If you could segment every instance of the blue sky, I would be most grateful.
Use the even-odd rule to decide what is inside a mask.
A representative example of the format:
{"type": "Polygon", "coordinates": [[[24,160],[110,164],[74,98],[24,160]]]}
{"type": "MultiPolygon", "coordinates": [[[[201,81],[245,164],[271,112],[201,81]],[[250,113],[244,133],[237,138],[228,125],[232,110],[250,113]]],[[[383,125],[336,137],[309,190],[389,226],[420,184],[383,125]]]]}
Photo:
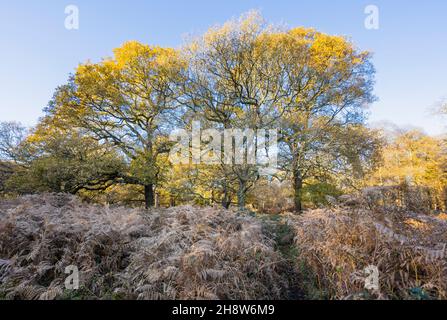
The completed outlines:
{"type": "Polygon", "coordinates": [[[203,33],[209,27],[226,21],[252,9],[258,9],[269,22],[284,24],[291,27],[299,26],[314,27],[321,31],[333,34],[349,36],[359,48],[372,51],[377,72],[375,92],[379,100],[370,107],[370,123],[389,121],[399,125],[420,127],[430,134],[439,134],[447,131],[447,120],[433,114],[429,111],[443,98],[447,98],[447,1],[443,0],[391,0],[378,1],[368,0],[276,0],[272,1],[238,0],[215,1],[131,0],[124,1],[100,0],[9,0],[0,0],[0,121],[20,121],[27,125],[33,125],[42,114],[42,109],[51,97],[55,87],[63,83],[78,64],[89,59],[97,61],[102,57],[111,55],[113,49],[128,40],[137,40],[145,43],[166,46],[179,47],[183,42],[185,35],[203,33]],[[380,8],[380,30],[368,30],[364,27],[365,7],[372,4],[380,8]],[[65,30],[65,7],[70,4],[77,5],[80,11],[80,30],[65,30]]]}

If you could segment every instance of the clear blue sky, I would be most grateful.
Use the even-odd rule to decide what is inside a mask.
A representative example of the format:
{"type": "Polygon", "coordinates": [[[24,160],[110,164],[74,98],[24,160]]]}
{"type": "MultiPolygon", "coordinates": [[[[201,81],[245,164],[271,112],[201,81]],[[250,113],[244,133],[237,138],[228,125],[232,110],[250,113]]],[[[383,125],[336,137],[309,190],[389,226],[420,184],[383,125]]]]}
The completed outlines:
{"type": "Polygon", "coordinates": [[[367,0],[272,0],[268,1],[242,0],[200,1],[146,0],[109,1],[105,0],[25,0],[0,0],[0,121],[16,120],[28,125],[35,124],[43,108],[51,97],[55,87],[63,83],[78,64],[89,59],[96,61],[102,57],[111,55],[112,49],[129,40],[138,40],[144,43],[178,47],[182,44],[185,35],[202,33],[210,26],[222,23],[251,9],[258,9],[269,22],[286,24],[291,27],[299,26],[314,27],[323,32],[349,36],[360,48],[374,52],[374,63],[377,69],[376,94],[380,100],[371,107],[370,122],[390,121],[400,125],[421,127],[431,135],[447,131],[447,120],[431,115],[429,110],[438,101],[447,96],[447,0],[414,1],[390,0],[379,1],[367,0]],[[370,4],[377,5],[380,10],[380,30],[368,30],[364,28],[364,8],[370,4]],[[80,29],[75,31],[65,30],[65,7],[71,4],[78,5],[80,12],[80,29]]]}

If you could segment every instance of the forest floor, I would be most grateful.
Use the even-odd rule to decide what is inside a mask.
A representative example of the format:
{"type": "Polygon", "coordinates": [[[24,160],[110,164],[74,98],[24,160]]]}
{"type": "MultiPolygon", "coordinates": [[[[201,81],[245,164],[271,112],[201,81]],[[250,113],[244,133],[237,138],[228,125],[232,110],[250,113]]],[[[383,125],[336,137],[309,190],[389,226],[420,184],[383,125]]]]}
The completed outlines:
{"type": "Polygon", "coordinates": [[[145,210],[87,204],[72,196],[61,194],[48,194],[28,196],[13,200],[3,201],[0,206],[0,295],[7,299],[139,299],[147,300],[160,299],[240,299],[244,300],[285,299],[302,297],[293,266],[292,244],[294,236],[280,222],[217,208],[206,208],[187,206],[164,209],[145,210]],[[65,289],[66,266],[74,266],[79,271],[81,287],[75,293],[65,289]]]}
{"type": "Polygon", "coordinates": [[[284,299],[441,299],[447,298],[447,220],[444,215],[436,216],[389,209],[385,210],[339,207],[310,210],[301,215],[285,214],[278,215],[248,214],[230,210],[187,206],[162,209],[147,210],[87,204],[73,196],[62,194],[45,194],[28,196],[10,200],[0,200],[0,298],[7,299],[239,299],[245,300],[284,299]],[[378,268],[381,289],[374,291],[366,290],[364,269],[370,267],[378,268]],[[67,266],[76,266],[80,275],[80,288],[75,291],[66,289],[67,266]]]}

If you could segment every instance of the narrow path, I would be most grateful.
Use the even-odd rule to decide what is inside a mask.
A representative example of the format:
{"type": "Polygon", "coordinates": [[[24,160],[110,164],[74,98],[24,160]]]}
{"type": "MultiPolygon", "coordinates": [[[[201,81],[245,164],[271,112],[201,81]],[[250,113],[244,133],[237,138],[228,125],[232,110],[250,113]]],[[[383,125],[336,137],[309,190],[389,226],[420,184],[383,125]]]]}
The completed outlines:
{"type": "Polygon", "coordinates": [[[260,219],[263,221],[268,233],[275,239],[275,248],[282,256],[285,262],[285,271],[287,274],[289,282],[289,287],[288,300],[301,300],[306,299],[305,289],[303,291],[301,278],[296,268],[298,255],[298,251],[294,243],[294,234],[291,228],[281,220],[280,216],[265,216],[260,219]]]}

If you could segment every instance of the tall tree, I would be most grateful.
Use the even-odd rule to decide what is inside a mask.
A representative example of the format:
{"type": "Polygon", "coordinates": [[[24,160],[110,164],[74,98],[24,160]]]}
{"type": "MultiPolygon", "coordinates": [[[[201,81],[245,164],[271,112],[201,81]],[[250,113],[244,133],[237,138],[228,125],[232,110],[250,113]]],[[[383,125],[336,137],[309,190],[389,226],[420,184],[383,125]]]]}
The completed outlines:
{"type": "MultiPolygon", "coordinates": [[[[261,38],[266,34],[270,34],[271,30],[257,13],[252,12],[237,20],[228,22],[221,27],[211,29],[203,36],[193,41],[187,48],[186,55],[189,59],[189,66],[188,73],[185,79],[183,102],[211,127],[221,129],[240,129],[239,135],[243,135],[243,129],[257,130],[275,128],[275,122],[280,116],[277,104],[282,99],[288,98],[288,84],[284,82],[282,65],[267,52],[261,38]]],[[[247,160],[237,164],[231,157],[230,150],[224,149],[229,161],[222,160],[221,169],[223,180],[223,205],[228,206],[228,189],[234,180],[237,185],[237,195],[239,208],[245,207],[246,195],[248,191],[259,177],[259,167],[247,160]]],[[[244,141],[241,146],[246,149],[251,142],[249,137],[237,137],[244,141]]],[[[256,155],[259,146],[256,141],[253,148],[256,155]]],[[[244,154],[246,151],[236,150],[244,154]]]]}
{"type": "Polygon", "coordinates": [[[176,108],[176,79],[184,67],[175,50],[149,46],[134,42],[129,42],[114,51],[114,57],[98,63],[88,63],[80,65],[69,84],[60,88],[53,102],[47,110],[51,116],[86,130],[99,141],[105,141],[117,147],[126,158],[130,168],[128,174],[123,177],[123,182],[143,186],[144,190],[146,207],[153,207],[155,200],[155,189],[163,172],[169,148],[168,134],[170,130],[171,118],[176,108]]]}
{"type": "Polygon", "coordinates": [[[280,123],[281,131],[282,150],[286,161],[284,168],[290,172],[293,180],[295,208],[298,212],[302,210],[302,191],[304,180],[315,174],[315,168],[319,168],[319,172],[332,168],[332,163],[340,156],[343,149],[337,148],[339,144],[338,128],[362,123],[364,119],[363,114],[366,105],[374,100],[372,93],[374,70],[370,61],[370,54],[366,52],[359,52],[349,41],[342,37],[326,35],[311,29],[297,28],[286,32],[269,35],[265,40],[269,45],[272,55],[284,65],[284,77],[289,85],[289,94],[293,99],[277,106],[283,111],[280,123]]]}

